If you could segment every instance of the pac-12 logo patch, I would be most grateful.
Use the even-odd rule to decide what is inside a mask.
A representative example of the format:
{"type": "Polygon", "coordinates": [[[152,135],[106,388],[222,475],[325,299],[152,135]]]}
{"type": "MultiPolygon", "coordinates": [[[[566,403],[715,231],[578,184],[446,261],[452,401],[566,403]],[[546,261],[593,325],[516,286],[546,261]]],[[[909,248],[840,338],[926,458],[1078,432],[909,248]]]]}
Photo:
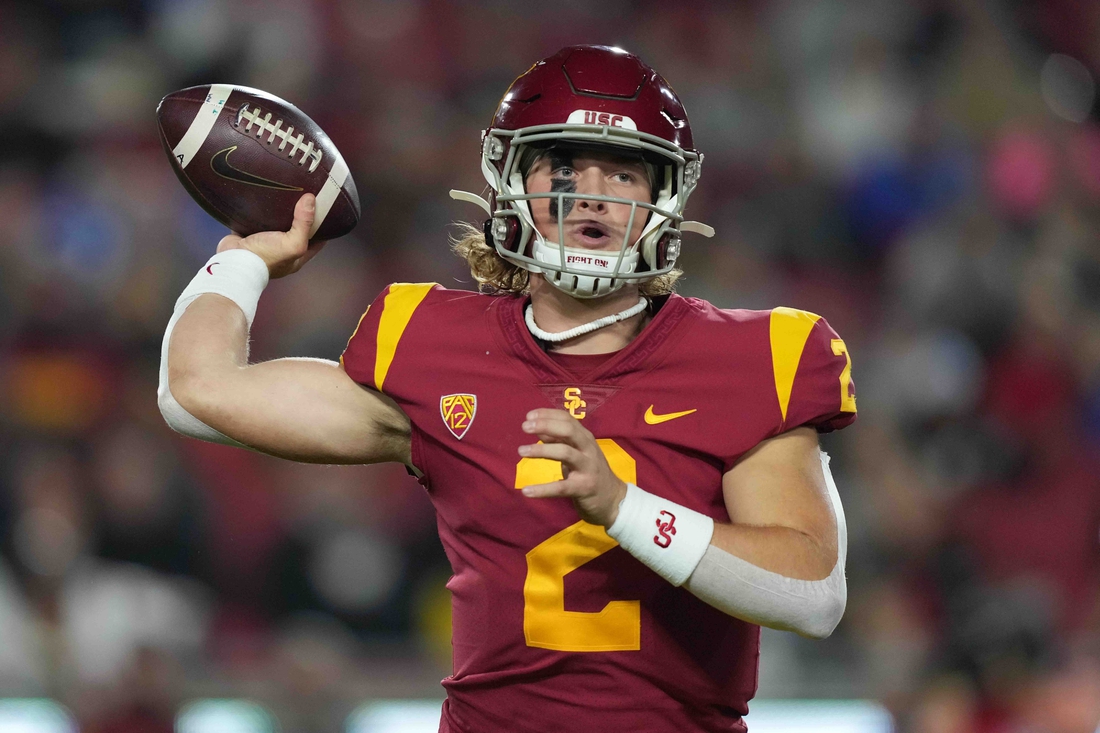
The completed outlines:
{"type": "Polygon", "coordinates": [[[475,417],[477,400],[476,395],[470,394],[453,394],[440,397],[440,409],[442,418],[448,429],[457,439],[461,440],[468,430],[475,417]]]}

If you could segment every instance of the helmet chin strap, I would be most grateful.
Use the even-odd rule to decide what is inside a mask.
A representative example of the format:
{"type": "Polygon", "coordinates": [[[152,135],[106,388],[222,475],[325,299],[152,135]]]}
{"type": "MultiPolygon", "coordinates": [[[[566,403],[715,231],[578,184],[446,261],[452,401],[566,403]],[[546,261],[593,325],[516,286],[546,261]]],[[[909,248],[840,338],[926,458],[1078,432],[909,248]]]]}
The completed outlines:
{"type": "Polygon", "coordinates": [[[553,333],[545,331],[538,327],[534,320],[533,311],[533,306],[529,303],[525,311],[525,322],[532,335],[541,340],[553,343],[565,341],[594,331],[632,317],[642,312],[648,304],[646,297],[640,297],[638,303],[616,314],[606,316],[563,332],[553,333]]]}
{"type": "Polygon", "coordinates": [[[561,246],[547,240],[535,230],[531,248],[533,257],[540,265],[546,263],[546,267],[528,267],[527,269],[539,272],[556,288],[574,297],[587,299],[604,296],[614,292],[625,285],[622,275],[632,274],[636,269],[639,256],[637,251],[613,252],[561,246]]]}

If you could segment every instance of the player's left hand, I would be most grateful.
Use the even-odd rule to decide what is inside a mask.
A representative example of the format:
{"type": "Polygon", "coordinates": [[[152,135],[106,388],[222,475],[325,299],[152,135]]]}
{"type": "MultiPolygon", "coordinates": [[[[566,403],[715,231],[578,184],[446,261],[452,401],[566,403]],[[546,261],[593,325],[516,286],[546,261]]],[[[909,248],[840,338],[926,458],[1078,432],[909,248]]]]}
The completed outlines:
{"type": "Polygon", "coordinates": [[[538,437],[541,443],[519,446],[520,456],[561,461],[563,480],[524,487],[523,494],[532,498],[565,497],[571,498],[581,518],[589,523],[610,527],[617,517],[619,504],[626,495],[626,484],[613,473],[594,436],[576,419],[564,410],[537,409],[528,413],[522,427],[524,432],[538,437]]]}

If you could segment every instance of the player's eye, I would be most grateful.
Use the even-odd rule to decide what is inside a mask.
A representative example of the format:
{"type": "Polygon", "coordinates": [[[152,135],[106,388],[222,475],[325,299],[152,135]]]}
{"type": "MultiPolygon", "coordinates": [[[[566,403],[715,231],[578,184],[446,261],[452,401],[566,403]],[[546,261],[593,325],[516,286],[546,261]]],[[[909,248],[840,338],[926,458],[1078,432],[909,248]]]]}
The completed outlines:
{"type": "Polygon", "coordinates": [[[628,172],[620,172],[613,175],[613,180],[617,183],[625,185],[629,185],[634,183],[637,181],[637,177],[633,174],[628,172]]]}
{"type": "Polygon", "coordinates": [[[556,169],[552,171],[552,177],[557,178],[571,178],[576,172],[571,168],[563,166],[556,169]]]}

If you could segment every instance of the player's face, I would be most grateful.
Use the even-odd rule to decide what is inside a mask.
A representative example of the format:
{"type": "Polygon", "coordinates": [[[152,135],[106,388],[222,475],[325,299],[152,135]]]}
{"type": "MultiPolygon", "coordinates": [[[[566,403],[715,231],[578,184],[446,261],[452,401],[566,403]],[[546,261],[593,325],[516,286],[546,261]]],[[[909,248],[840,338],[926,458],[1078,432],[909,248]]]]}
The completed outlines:
{"type": "MultiPolygon", "coordinates": [[[[597,151],[551,151],[536,161],[527,175],[526,186],[528,193],[564,192],[618,197],[651,204],[651,186],[646,168],[642,161],[597,151]]],[[[565,198],[559,210],[558,199],[538,198],[529,201],[535,227],[548,241],[557,242],[559,237],[559,216],[564,226],[565,246],[597,250],[617,250],[621,246],[631,212],[630,205],[580,198],[565,198]]],[[[638,207],[628,241],[632,244],[641,236],[649,211],[638,207]]]]}

